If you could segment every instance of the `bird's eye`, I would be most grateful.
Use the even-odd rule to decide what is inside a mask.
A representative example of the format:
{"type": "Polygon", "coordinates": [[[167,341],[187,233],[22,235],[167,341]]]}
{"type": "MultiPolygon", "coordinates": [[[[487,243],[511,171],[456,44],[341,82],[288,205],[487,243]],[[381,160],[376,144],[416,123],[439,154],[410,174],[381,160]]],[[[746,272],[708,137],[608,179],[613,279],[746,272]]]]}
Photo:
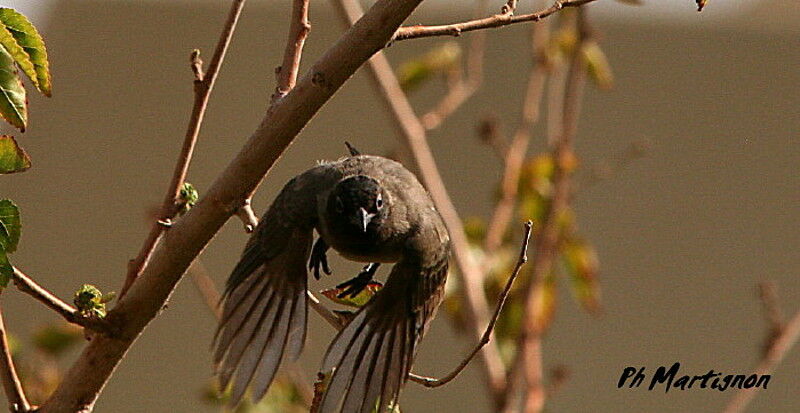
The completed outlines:
{"type": "Polygon", "coordinates": [[[383,204],[383,201],[381,196],[379,194],[376,200],[376,206],[378,209],[382,208],[383,204]]]}

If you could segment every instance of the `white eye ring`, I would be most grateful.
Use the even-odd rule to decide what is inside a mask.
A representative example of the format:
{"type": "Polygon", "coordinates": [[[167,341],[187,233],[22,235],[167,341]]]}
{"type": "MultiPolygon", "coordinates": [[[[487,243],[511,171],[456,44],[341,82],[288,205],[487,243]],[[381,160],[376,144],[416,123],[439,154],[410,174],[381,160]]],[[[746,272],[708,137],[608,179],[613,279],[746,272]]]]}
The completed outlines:
{"type": "Polygon", "coordinates": [[[382,209],[383,203],[382,196],[379,194],[376,200],[376,207],[380,209],[381,207],[382,209]]]}

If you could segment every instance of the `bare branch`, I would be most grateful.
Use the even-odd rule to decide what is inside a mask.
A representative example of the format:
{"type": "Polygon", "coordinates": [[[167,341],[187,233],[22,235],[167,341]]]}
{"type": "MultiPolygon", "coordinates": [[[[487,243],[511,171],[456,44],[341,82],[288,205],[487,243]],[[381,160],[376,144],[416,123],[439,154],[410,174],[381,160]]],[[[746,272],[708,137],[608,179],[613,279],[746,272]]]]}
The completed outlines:
{"type": "MultiPolygon", "coordinates": [[[[800,310],[793,317],[785,326],[780,336],[776,338],[763,359],[755,369],[754,374],[760,375],[769,374],[777,367],[787,354],[800,338],[800,310]]],[[[739,413],[744,411],[752,399],[756,396],[758,388],[740,389],[724,409],[724,413],[739,413]]]]}
{"type": "Polygon", "coordinates": [[[458,376],[467,366],[482,348],[490,341],[491,335],[513,284],[519,273],[522,267],[527,261],[527,252],[532,226],[532,221],[527,221],[524,226],[524,235],[517,262],[504,288],[499,297],[494,313],[479,342],[473,350],[458,366],[454,371],[440,379],[436,379],[414,375],[410,375],[410,379],[421,383],[427,387],[438,387],[446,384],[458,376]]]}
{"type": "Polygon", "coordinates": [[[109,332],[109,324],[102,319],[84,316],[76,309],[54,295],[44,288],[39,285],[15,266],[13,273],[13,282],[20,291],[30,295],[60,315],[68,322],[79,325],[94,331],[101,332],[109,332]]]}
{"type": "MultiPolygon", "coordinates": [[[[423,185],[427,188],[450,234],[455,260],[461,280],[460,284],[465,298],[469,329],[478,340],[482,335],[483,327],[489,320],[489,307],[483,290],[483,274],[471,253],[462,222],[446,190],[427,141],[426,131],[410,104],[385,56],[379,52],[368,61],[369,74],[390,112],[404,144],[411,154],[423,185]]],[[[496,401],[502,400],[505,384],[505,370],[496,344],[483,347],[481,353],[488,384],[496,401]]],[[[334,3],[345,21],[352,22],[361,14],[360,6],[353,0],[339,0],[334,3]]]]}
{"type": "Polygon", "coordinates": [[[0,376],[9,405],[9,411],[17,413],[33,411],[24,393],[21,382],[18,376],[13,362],[1,311],[0,312],[0,353],[0,376]]]}
{"type": "Polygon", "coordinates": [[[387,43],[395,31],[422,0],[378,0],[357,24],[344,34],[311,68],[308,74],[299,79],[296,87],[267,111],[261,123],[244,146],[192,209],[163,234],[147,265],[129,291],[107,315],[106,319],[121,330],[113,338],[99,335],[93,338],[67,372],[56,390],[40,409],[40,413],[71,411],[90,412],[101,390],[124,355],[149,322],[158,314],[185,271],[234,212],[257,188],[263,178],[299,132],[354,72],[387,43]]]}
{"type": "Polygon", "coordinates": [[[406,26],[399,29],[392,40],[397,41],[426,37],[443,36],[459,36],[463,33],[472,31],[505,26],[512,24],[532,21],[537,22],[565,8],[572,7],[578,7],[596,0],[558,0],[549,7],[536,13],[517,15],[510,13],[502,13],[490,17],[458,23],[443,25],[425,26],[421,25],[411,26],[406,26]]]}
{"type": "Polygon", "coordinates": [[[245,0],[234,0],[207,71],[203,73],[198,51],[194,51],[191,55],[191,68],[195,76],[194,85],[194,91],[195,95],[194,104],[181,151],[178,158],[169,187],[160,209],[159,214],[137,256],[129,263],[127,276],[120,292],[119,299],[123,297],[147,264],[161,236],[178,211],[177,200],[187,175],[189,166],[206,110],[209,98],[243,7],[245,0]]]}
{"type": "Polygon", "coordinates": [[[293,0],[292,5],[292,13],[290,27],[282,65],[276,69],[278,79],[278,83],[275,93],[272,97],[273,101],[281,98],[287,94],[295,85],[299,69],[304,44],[310,30],[310,23],[308,19],[309,0],[293,0]]]}

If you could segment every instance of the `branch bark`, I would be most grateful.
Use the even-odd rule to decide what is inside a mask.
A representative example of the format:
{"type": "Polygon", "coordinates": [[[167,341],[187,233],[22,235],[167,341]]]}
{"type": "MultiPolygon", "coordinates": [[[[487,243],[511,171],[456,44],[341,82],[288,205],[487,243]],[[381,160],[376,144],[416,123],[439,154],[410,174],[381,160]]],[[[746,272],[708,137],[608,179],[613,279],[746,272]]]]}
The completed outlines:
{"type": "Polygon", "coordinates": [[[0,311],[0,354],[0,376],[9,405],[9,411],[18,413],[31,411],[31,407],[24,393],[21,382],[18,376],[13,362],[2,315],[2,311],[0,311]]]}
{"type": "Polygon", "coordinates": [[[40,409],[41,413],[64,412],[90,412],[100,392],[114,370],[138,336],[152,319],[160,312],[176,285],[191,263],[203,250],[219,229],[253,192],[278,158],[301,130],[352,74],[375,53],[385,46],[399,26],[422,0],[380,0],[314,64],[311,69],[284,98],[272,105],[259,126],[239,153],[222,172],[203,197],[186,215],[163,234],[147,265],[129,291],[107,315],[107,320],[119,326],[119,332],[112,335],[99,335],[92,340],[68,371],[56,390],[40,409]]]}
{"type": "Polygon", "coordinates": [[[309,0],[293,0],[292,5],[292,13],[290,27],[282,65],[275,69],[278,76],[278,83],[275,93],[272,98],[274,101],[283,97],[295,86],[300,64],[304,44],[311,27],[308,18],[309,0]]]}

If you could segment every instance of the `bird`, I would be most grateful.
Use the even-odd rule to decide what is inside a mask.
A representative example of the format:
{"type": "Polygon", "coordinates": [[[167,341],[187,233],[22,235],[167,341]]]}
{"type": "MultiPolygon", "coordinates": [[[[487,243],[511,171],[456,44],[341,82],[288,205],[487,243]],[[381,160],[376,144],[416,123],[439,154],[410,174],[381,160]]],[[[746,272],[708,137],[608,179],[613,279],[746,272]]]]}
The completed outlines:
{"type": "Polygon", "coordinates": [[[318,280],[321,271],[330,275],[326,253],[331,248],[348,260],[368,263],[356,277],[340,285],[343,295],[355,295],[369,284],[381,263],[394,263],[383,287],[355,313],[334,338],[326,351],[320,372],[327,377],[327,386],[321,395],[317,413],[384,411],[396,405],[400,391],[407,379],[420,341],[425,334],[443,299],[450,251],[450,236],[428,193],[412,173],[399,163],[383,157],[362,154],[347,143],[351,155],[332,162],[321,162],[290,180],[279,193],[252,234],[239,261],[228,278],[222,300],[222,314],[214,341],[214,362],[221,387],[225,389],[232,383],[231,404],[239,404],[249,385],[251,398],[256,402],[265,395],[283,359],[297,359],[304,346],[308,313],[307,290],[309,269],[318,280]],[[319,236],[312,246],[315,231],[319,236]]]}

